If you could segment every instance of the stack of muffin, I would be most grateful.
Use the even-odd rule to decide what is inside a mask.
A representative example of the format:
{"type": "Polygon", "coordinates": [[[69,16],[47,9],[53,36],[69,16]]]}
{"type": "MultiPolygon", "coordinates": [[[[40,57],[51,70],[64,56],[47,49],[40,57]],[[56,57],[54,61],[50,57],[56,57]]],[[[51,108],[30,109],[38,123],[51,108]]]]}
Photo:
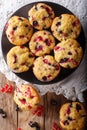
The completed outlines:
{"type": "Polygon", "coordinates": [[[83,55],[83,51],[82,48],[79,43],[75,40],[79,35],[81,31],[81,26],[80,22],[77,17],[71,14],[62,14],[58,16],[55,17],[55,13],[53,9],[48,5],[44,3],[37,3],[29,10],[28,15],[28,19],[24,18],[25,17],[14,16],[9,19],[7,23],[5,28],[7,37],[11,44],[15,45],[17,45],[10,49],[7,55],[7,63],[11,70],[16,73],[21,73],[27,71],[32,67],[32,71],[37,79],[43,82],[47,82],[51,81],[57,77],[60,73],[62,67],[67,69],[72,69],[76,67],[80,64],[83,55]],[[26,47],[26,44],[29,44],[29,47],[26,47]],[[52,51],[54,52],[52,55],[52,51]]]}

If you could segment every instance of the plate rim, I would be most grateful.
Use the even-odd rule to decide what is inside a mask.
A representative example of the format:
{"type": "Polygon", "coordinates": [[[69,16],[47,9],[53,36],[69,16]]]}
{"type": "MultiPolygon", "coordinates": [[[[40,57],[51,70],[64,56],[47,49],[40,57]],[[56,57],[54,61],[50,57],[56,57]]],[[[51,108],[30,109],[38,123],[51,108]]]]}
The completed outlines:
{"type": "MultiPolygon", "coordinates": [[[[68,15],[69,14],[73,14],[73,15],[77,16],[73,13],[71,12],[73,11],[71,11],[62,5],[54,2],[46,1],[39,1],[35,2],[32,2],[21,7],[14,12],[13,13],[8,19],[5,24],[3,28],[1,39],[1,48],[4,59],[7,65],[6,56],[4,58],[4,53],[2,47],[3,49],[2,45],[3,47],[2,42],[4,33],[6,36],[5,31],[5,26],[8,21],[11,17],[15,15],[20,16],[20,15],[15,14],[22,9],[28,6],[33,6],[35,4],[42,3],[49,4],[47,5],[53,4],[57,6],[59,6],[65,10],[69,11],[68,15]]],[[[20,75],[20,72],[19,74],[15,73],[10,69],[10,71],[23,80],[24,80],[31,83],[39,85],[48,85],[58,83],[61,81],[63,81],[73,74],[74,73],[76,72],[77,68],[79,68],[79,67],[82,62],[83,58],[82,59],[79,65],[79,66],[72,70],[75,70],[66,77],[65,78],[55,82],[53,82],[55,79],[51,81],[47,82],[44,82],[40,81],[34,76],[38,82],[39,82],[41,83],[37,83],[30,81],[28,81],[24,79],[17,75],[20,75]]],[[[27,13],[27,20],[28,18],[28,11],[27,13]]],[[[86,40],[85,42],[85,47],[86,45],[86,40]]],[[[82,29],[81,32],[83,29],[82,27],[82,29]]],[[[78,41],[77,38],[76,40],[78,41]]],[[[85,49],[84,52],[85,54],[85,49]]],[[[12,46],[14,46],[13,44],[12,46]]],[[[84,31],[83,32],[84,34],[84,31]]],[[[85,38],[85,35],[84,36],[85,38]]],[[[83,56],[84,58],[84,55],[83,56]]]]}

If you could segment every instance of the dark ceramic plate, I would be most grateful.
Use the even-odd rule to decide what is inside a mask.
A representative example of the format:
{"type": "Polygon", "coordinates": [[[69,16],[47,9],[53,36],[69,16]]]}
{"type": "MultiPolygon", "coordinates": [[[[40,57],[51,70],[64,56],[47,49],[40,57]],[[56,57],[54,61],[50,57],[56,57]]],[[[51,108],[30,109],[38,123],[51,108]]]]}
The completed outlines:
{"type": "MultiPolygon", "coordinates": [[[[17,74],[16,72],[17,77],[18,76],[22,79],[28,81],[32,83],[38,84],[42,84],[42,85],[46,84],[50,84],[58,82],[66,78],[76,70],[77,69],[66,69],[62,68],[60,73],[58,77],[57,75],[57,79],[56,77],[54,80],[47,83],[42,82],[38,80],[37,79],[34,75],[31,68],[29,71],[17,74]]],[[[55,3],[49,2],[42,1],[44,2],[42,3],[45,3],[49,5],[53,8],[54,11],[56,16],[58,16],[64,13],[72,14],[73,13],[64,7],[55,3]]],[[[2,39],[2,50],[5,61],[6,61],[6,56],[8,52],[14,45],[13,45],[10,43],[9,42],[7,38],[5,33],[5,29],[3,30],[2,39]]],[[[22,16],[26,18],[28,18],[28,10],[35,4],[36,4],[40,2],[36,2],[26,5],[15,12],[12,16],[15,15],[22,16]]],[[[83,29],[82,29],[81,33],[77,40],[78,40],[83,49],[84,52],[85,48],[85,39],[83,29]]],[[[28,43],[25,44],[28,45],[28,43]]]]}

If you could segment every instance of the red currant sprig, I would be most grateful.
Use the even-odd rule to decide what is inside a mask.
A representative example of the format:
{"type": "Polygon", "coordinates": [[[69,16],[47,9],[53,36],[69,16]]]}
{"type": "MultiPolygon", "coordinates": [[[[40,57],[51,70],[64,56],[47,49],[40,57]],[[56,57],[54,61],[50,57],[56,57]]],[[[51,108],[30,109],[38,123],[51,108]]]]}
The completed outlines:
{"type": "Polygon", "coordinates": [[[23,130],[20,128],[16,129],[19,130],[23,130]]]}
{"type": "Polygon", "coordinates": [[[41,105],[39,106],[33,111],[33,115],[35,115],[39,117],[42,116],[44,110],[44,106],[41,105]]]}
{"type": "Polygon", "coordinates": [[[13,86],[12,85],[6,84],[5,86],[0,89],[0,92],[5,93],[12,93],[13,91],[13,86]]]}
{"type": "Polygon", "coordinates": [[[62,130],[55,121],[52,125],[52,130],[62,130]]]}

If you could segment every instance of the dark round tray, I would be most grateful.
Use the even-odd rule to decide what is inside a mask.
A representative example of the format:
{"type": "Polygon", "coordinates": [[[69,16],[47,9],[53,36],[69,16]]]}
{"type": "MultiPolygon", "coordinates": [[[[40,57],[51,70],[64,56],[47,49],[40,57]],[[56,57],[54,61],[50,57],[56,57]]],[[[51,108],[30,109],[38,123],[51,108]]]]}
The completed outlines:
{"type": "MultiPolygon", "coordinates": [[[[46,84],[52,84],[60,81],[66,78],[76,70],[76,68],[74,69],[66,69],[62,68],[60,73],[53,81],[47,82],[42,82],[37,79],[34,75],[32,71],[32,67],[29,71],[21,73],[15,73],[16,75],[22,79],[32,83],[45,85],[46,84]]],[[[5,33],[5,28],[3,29],[2,38],[1,44],[2,46],[2,52],[5,60],[6,62],[6,56],[8,52],[14,45],[11,44],[8,40],[5,33]]],[[[56,16],[58,16],[64,13],[73,14],[73,13],[66,8],[58,4],[50,2],[47,2],[43,1],[43,3],[45,3],[49,5],[53,8],[54,11],[56,16]]],[[[28,18],[28,10],[35,4],[39,3],[40,2],[35,2],[24,6],[16,11],[12,16],[15,15],[21,16],[27,18],[28,18]]],[[[80,35],[77,40],[78,40],[78,41],[82,47],[84,52],[85,48],[85,38],[84,33],[82,28],[80,35]]],[[[26,43],[26,47],[28,44],[29,43],[26,43]]],[[[59,42],[57,41],[56,41],[57,43],[59,42]]]]}

